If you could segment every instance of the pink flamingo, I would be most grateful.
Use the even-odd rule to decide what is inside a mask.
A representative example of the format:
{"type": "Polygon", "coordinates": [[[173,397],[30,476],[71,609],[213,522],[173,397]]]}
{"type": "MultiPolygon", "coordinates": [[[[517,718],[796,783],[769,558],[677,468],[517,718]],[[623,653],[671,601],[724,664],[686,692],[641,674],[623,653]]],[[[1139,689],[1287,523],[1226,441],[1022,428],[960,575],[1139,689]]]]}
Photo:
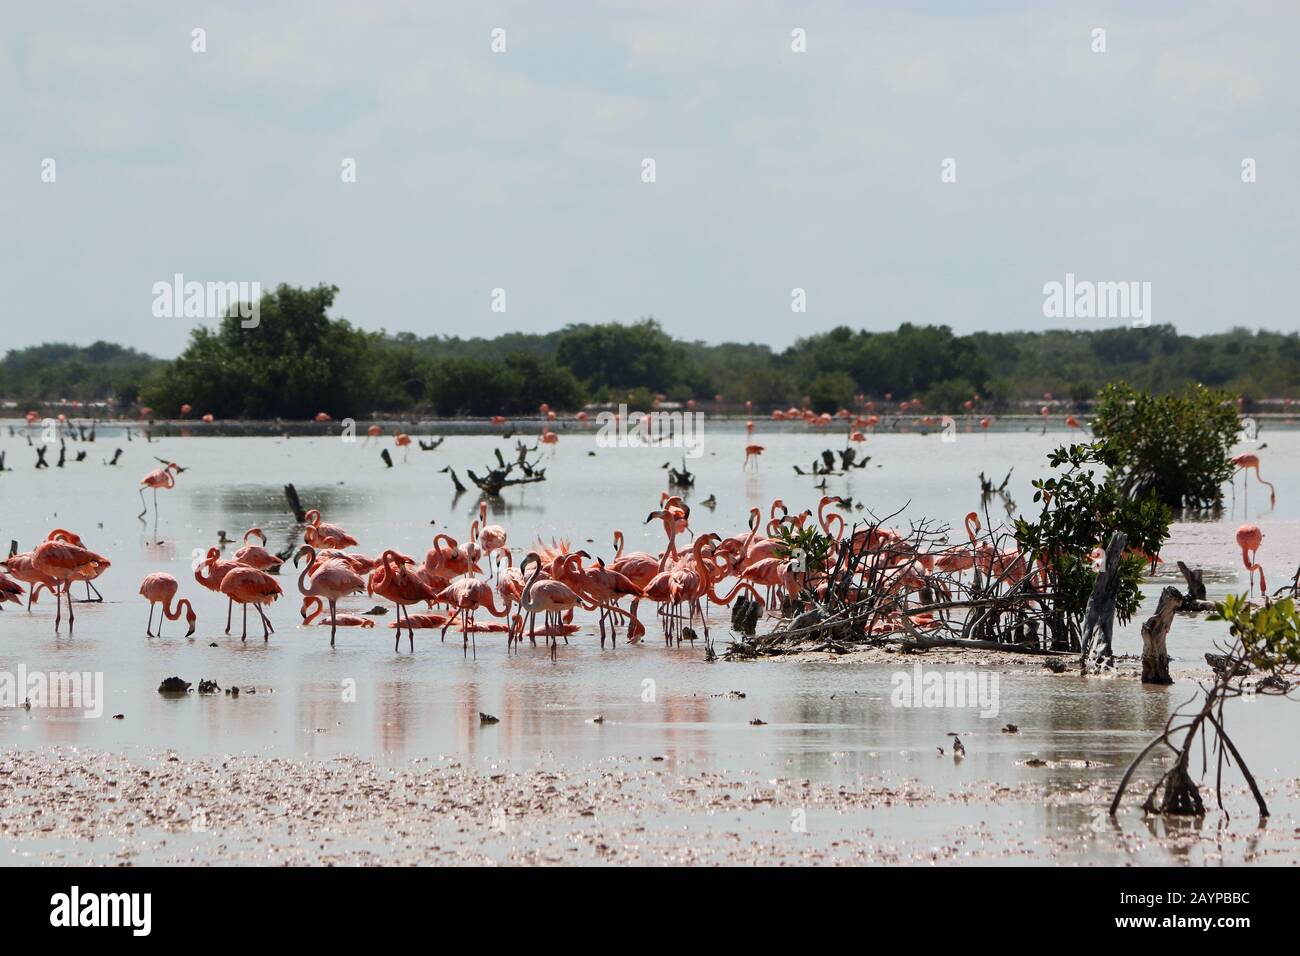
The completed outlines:
{"type": "Polygon", "coordinates": [[[164,467],[148,472],[140,482],[139,492],[142,503],[142,512],[136,517],[143,519],[147,513],[147,505],[143,493],[145,487],[153,488],[153,500],[155,511],[155,526],[158,518],[157,493],[158,488],[169,489],[175,486],[175,474],[179,474],[180,466],[175,463],[167,463],[164,467]]]}
{"type": "MultiPolygon", "coordinates": [[[[196,581],[205,588],[216,593],[221,593],[221,584],[226,574],[234,568],[241,566],[238,562],[222,559],[218,547],[212,547],[207,551],[205,559],[194,566],[193,575],[196,581]],[[204,569],[208,570],[206,576],[202,573],[204,569]]],[[[228,598],[228,614],[225,633],[230,634],[231,621],[234,599],[228,598]]]]}
{"type": "Polygon", "coordinates": [[[1255,524],[1242,524],[1236,532],[1236,541],[1242,552],[1243,563],[1248,571],[1251,592],[1253,595],[1254,579],[1255,572],[1259,573],[1261,597],[1267,594],[1267,589],[1263,568],[1257,563],[1257,551],[1262,543],[1263,533],[1255,524]]]}
{"type": "Polygon", "coordinates": [[[745,447],[745,457],[743,466],[745,470],[750,470],[752,465],[752,470],[757,470],[758,458],[765,450],[764,446],[757,444],[747,444],[745,447]]]}
{"type": "Polygon", "coordinates": [[[643,589],[660,570],[660,559],[644,551],[624,552],[624,533],[616,529],[613,533],[613,541],[616,551],[615,557],[609,566],[610,570],[623,575],[636,586],[643,589]]]}
{"type": "Polygon", "coordinates": [[[4,573],[0,573],[0,610],[4,602],[9,602],[22,605],[21,597],[24,592],[23,586],[4,573]]]}
{"type": "MultiPolygon", "coordinates": [[[[445,603],[458,612],[464,634],[464,645],[467,650],[472,634],[474,634],[474,612],[481,607],[494,617],[505,618],[509,615],[509,604],[503,609],[498,609],[494,602],[494,592],[490,585],[485,581],[470,577],[462,577],[454,581],[435,598],[436,602],[445,603]]],[[[449,618],[442,628],[443,638],[447,628],[453,618],[449,618]]]]}
{"type": "Polygon", "coordinates": [[[267,573],[277,573],[284,561],[267,551],[265,547],[267,540],[266,536],[260,528],[251,528],[243,536],[244,545],[232,555],[234,561],[267,573]],[[259,537],[262,544],[258,545],[248,543],[251,536],[259,537]]]}
{"type": "Polygon", "coordinates": [[[256,569],[236,563],[235,567],[228,569],[221,581],[219,588],[220,592],[243,606],[243,630],[240,641],[245,641],[247,637],[247,606],[252,603],[262,621],[264,628],[264,641],[269,640],[269,633],[275,631],[261,606],[271,604],[283,593],[281,587],[274,578],[256,569]]]}
{"type": "MultiPolygon", "coordinates": [[[[348,627],[357,627],[365,629],[376,627],[373,619],[351,614],[334,614],[328,619],[318,621],[315,626],[348,627]]],[[[304,599],[301,610],[304,625],[311,625],[315,619],[325,612],[326,606],[325,602],[317,595],[310,595],[304,599]]]]}
{"type": "MultiPolygon", "coordinates": [[[[1240,473],[1254,469],[1257,481],[1270,489],[1270,504],[1276,504],[1276,496],[1273,484],[1263,479],[1260,474],[1260,461],[1258,456],[1252,453],[1248,453],[1232,457],[1232,462],[1240,473]]],[[[1249,476],[1243,476],[1243,494],[1245,494],[1246,478],[1249,476]]]]}
{"type": "Polygon", "coordinates": [[[342,560],[327,561],[315,568],[317,555],[315,549],[305,544],[294,557],[295,568],[304,555],[309,559],[301,572],[297,583],[299,592],[306,597],[319,597],[328,603],[331,623],[331,647],[335,646],[337,623],[337,600],[365,590],[366,582],[342,560]],[[306,579],[309,572],[313,572],[310,582],[306,579]]]}
{"type": "Polygon", "coordinates": [[[336,525],[321,522],[321,512],[317,509],[311,509],[304,514],[304,522],[307,526],[304,530],[304,539],[305,543],[315,548],[334,548],[341,549],[359,544],[357,540],[336,525]]]}
{"type": "MultiPolygon", "coordinates": [[[[571,615],[574,608],[580,605],[586,607],[579,595],[563,582],[551,579],[539,580],[542,572],[541,556],[531,551],[520,565],[520,573],[525,573],[530,563],[534,568],[533,573],[529,576],[520,600],[521,609],[529,615],[530,639],[536,640],[535,615],[539,610],[545,613],[544,635],[550,644],[552,661],[557,657],[558,643],[556,638],[565,615],[571,615]]],[[[522,626],[514,636],[514,640],[522,640],[522,626]]]]}
{"type": "Polygon", "coordinates": [[[423,613],[411,614],[407,613],[403,620],[389,622],[387,626],[392,630],[404,626],[414,629],[430,629],[441,628],[451,620],[452,616],[448,615],[431,613],[423,613]]]}
{"type": "Polygon", "coordinates": [[[151,603],[146,634],[151,637],[155,636],[160,637],[164,619],[178,620],[184,607],[188,627],[186,638],[194,633],[196,626],[196,616],[189,599],[181,599],[173,609],[172,602],[177,593],[179,585],[175,577],[170,574],[162,572],[156,572],[147,575],[143,580],[139,592],[143,596],[151,603]],[[151,632],[154,608],[160,602],[163,606],[159,624],[159,631],[156,636],[151,632]]]}
{"type": "MultiPolygon", "coordinates": [[[[619,600],[626,596],[638,598],[643,594],[642,588],[625,575],[608,567],[599,559],[596,567],[581,568],[581,558],[592,558],[586,551],[574,554],[579,561],[574,588],[601,607],[599,622],[601,648],[605,647],[606,623],[614,615],[610,608],[617,608],[619,600]]],[[[613,621],[611,646],[616,646],[617,623],[613,621]]]]}
{"type": "Polygon", "coordinates": [[[42,542],[33,553],[33,565],[36,571],[56,582],[51,588],[56,594],[56,635],[60,628],[63,597],[67,600],[71,633],[75,620],[70,590],[71,581],[97,575],[112,564],[107,558],[79,546],[60,540],[42,542]]]}
{"type": "Polygon", "coordinates": [[[410,604],[435,601],[438,594],[401,560],[401,556],[389,548],[382,553],[378,566],[371,572],[367,585],[367,593],[376,593],[395,604],[397,626],[395,638],[395,652],[400,645],[401,621],[405,612],[410,648],[413,652],[413,630],[410,624],[410,614],[406,609],[410,604]]]}
{"type": "Polygon", "coordinates": [[[57,580],[43,573],[36,568],[34,562],[34,552],[27,552],[14,555],[0,562],[0,568],[5,568],[16,579],[30,586],[26,609],[30,611],[32,603],[37,600],[38,587],[43,586],[53,592],[57,587],[57,580]]]}
{"type": "Polygon", "coordinates": [[[477,543],[483,554],[487,556],[491,568],[495,573],[495,565],[492,560],[493,552],[505,550],[507,546],[507,532],[501,525],[487,524],[487,502],[480,502],[479,519],[481,528],[477,543]]]}

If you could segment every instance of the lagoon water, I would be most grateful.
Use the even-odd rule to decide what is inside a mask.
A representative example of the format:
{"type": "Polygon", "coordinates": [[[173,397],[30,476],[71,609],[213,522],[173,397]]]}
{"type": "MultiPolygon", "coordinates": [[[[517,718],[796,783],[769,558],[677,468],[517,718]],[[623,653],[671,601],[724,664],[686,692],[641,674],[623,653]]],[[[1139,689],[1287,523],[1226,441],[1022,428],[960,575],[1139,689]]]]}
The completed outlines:
{"type": "MultiPolygon", "coordinates": [[[[100,671],[104,680],[103,716],[91,719],[69,710],[0,709],[0,749],[76,748],[100,751],[325,758],[350,752],[392,765],[449,754],[474,764],[585,770],[606,761],[664,758],[668,773],[720,769],[836,783],[912,780],[941,794],[1039,783],[1061,798],[1026,805],[895,807],[863,823],[922,845],[960,824],[1033,845],[1041,858],[1107,862],[1295,862],[1300,793],[1300,713],[1291,701],[1272,698],[1234,704],[1228,716],[1235,741],[1269,793],[1275,815],[1261,840],[1235,772],[1229,770],[1231,821],[1172,836],[1150,830],[1133,809],[1113,828],[1097,826],[1097,810],[1132,757],[1192,695],[1223,625],[1180,616],[1169,638],[1177,685],[1146,688],[1135,680],[1049,675],[1032,664],[999,674],[998,713],[891,706],[892,677],[915,663],[866,664],[849,660],[705,663],[702,646],[664,647],[647,612],[644,644],[601,649],[591,626],[562,646],[554,663],[542,645],[507,656],[502,635],[479,635],[476,655],[466,656],[454,632],[417,631],[415,650],[394,652],[388,614],[374,630],[342,629],[333,649],[326,628],[299,626],[294,576],[283,574],[286,596],[268,611],[277,631],[265,644],[254,621],[247,642],[224,634],[225,601],[192,581],[191,555],[252,526],[264,528],[274,551],[296,539],[282,487],[292,481],[305,503],[354,534],[367,554],[386,546],[421,555],[439,530],[464,541],[477,510],[477,493],[455,496],[443,466],[482,471],[498,448],[510,458],[514,443],[498,436],[453,434],[434,452],[325,437],[172,437],[150,442],[102,427],[85,460],[40,470],[17,423],[0,425],[0,447],[11,470],[0,474],[0,539],[28,550],[54,526],[73,529],[114,564],[97,583],[105,603],[77,605],[76,633],[54,635],[54,604],[47,597],[30,614],[9,604],[0,615],[0,671],[100,671]],[[146,637],[147,604],[136,592],[149,571],[170,571],[199,613],[198,631],[186,640],[183,621],[168,622],[163,639],[146,637]],[[159,494],[160,520],[139,521],[138,480],[157,465],[154,455],[185,466],[174,489],[159,494]],[[256,689],[255,695],[162,697],[156,685],[170,675],[256,689]],[[958,732],[968,751],[962,762],[936,756],[958,732]],[[499,716],[499,724],[480,726],[479,711],[499,716]],[[380,461],[379,447],[389,447],[394,468],[380,461]],[[1020,726],[1017,736],[998,732],[1007,721],[1020,726]],[[1063,764],[1030,768],[1030,757],[1063,764]],[[120,446],[120,463],[104,464],[120,446]]],[[[608,559],[613,528],[625,530],[628,549],[660,550],[662,526],[642,523],[666,486],[665,464],[682,465],[680,449],[598,447],[591,433],[570,428],[546,456],[547,481],[508,489],[489,519],[506,527],[517,562],[534,539],[562,538],[608,559]]],[[[980,507],[978,475],[1011,476],[1009,495],[1026,514],[1033,510],[1031,479],[1044,473],[1046,453],[1070,435],[1019,426],[999,431],[962,430],[951,443],[923,434],[877,434],[865,445],[868,467],[828,482],[827,493],[850,496],[882,515],[905,509],[895,525],[926,517],[945,521],[961,538],[961,517],[980,507]]],[[[1246,519],[1265,531],[1259,558],[1276,588],[1300,566],[1300,431],[1275,426],[1254,445],[1279,496],[1275,507],[1251,476],[1245,504],[1240,477],[1221,520],[1177,524],[1138,619],[1116,631],[1116,653],[1139,653],[1138,625],[1168,582],[1181,586],[1176,559],[1205,568],[1211,599],[1247,588],[1233,532],[1246,519]]],[[[746,435],[735,423],[708,424],[693,470],[692,526],[726,535],[743,531],[751,505],[766,509],[779,496],[795,511],[815,507],[821,492],[793,470],[844,439],[761,424],[754,440],[766,446],[756,473],[741,470],[746,435]],[[715,494],[716,511],[700,505],[715,494]]],[[[714,640],[726,645],[726,609],[713,612],[714,640]]],[[[358,597],[344,609],[355,612],[376,602],[358,597]]],[[[439,435],[435,424],[414,437],[439,435]]]]}

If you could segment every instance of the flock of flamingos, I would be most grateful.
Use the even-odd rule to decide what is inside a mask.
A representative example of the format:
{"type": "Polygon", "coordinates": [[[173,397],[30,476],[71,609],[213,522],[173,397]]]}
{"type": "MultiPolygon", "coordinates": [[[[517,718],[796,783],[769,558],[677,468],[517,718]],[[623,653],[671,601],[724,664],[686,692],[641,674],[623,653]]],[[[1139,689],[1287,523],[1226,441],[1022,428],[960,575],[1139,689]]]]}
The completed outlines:
{"type": "MultiPolygon", "coordinates": [[[[360,542],[341,527],[323,522],[319,510],[306,512],[302,546],[293,556],[302,623],[329,626],[332,647],[339,628],[374,628],[373,616],[339,613],[338,603],[364,593],[394,604],[395,652],[404,628],[412,651],[416,629],[458,629],[466,648],[476,633],[506,633],[508,649],[542,636],[555,657],[559,641],[578,631],[575,611],[597,612],[601,647],[625,624],[627,640],[635,644],[646,635],[637,610],[643,601],[655,606],[667,642],[695,639],[696,616],[708,637],[707,605],[728,605],[744,591],[760,608],[781,608],[784,599],[825,584],[824,577],[803,571],[778,535],[783,525],[801,531],[815,513],[791,514],[781,500],[773,501],[765,529],[760,508],[751,508],[748,532],[727,537],[692,530],[690,508],[681,497],[665,492],[645,522],[661,522],[666,544],[658,554],[625,551],[622,531],[613,532],[615,552],[608,562],[564,542],[536,542],[516,568],[505,528],[487,522],[487,504],[483,501],[464,545],[444,532],[437,535],[422,559],[386,547],[373,557],[354,550],[360,542]],[[678,549],[681,536],[690,535],[690,548],[678,549]],[[475,621],[478,611],[496,620],[475,621]]],[[[972,569],[1011,585],[1034,573],[1024,555],[978,538],[979,520],[974,511],[965,517],[967,542],[930,551],[886,528],[848,529],[844,516],[826,510],[842,500],[824,495],[818,504],[814,521],[830,542],[829,565],[843,548],[865,553],[879,587],[902,595],[927,588],[948,595],[943,578],[972,569]]],[[[0,608],[27,593],[27,610],[44,589],[57,596],[55,631],[59,632],[66,602],[70,633],[75,621],[72,586],[80,581],[99,598],[94,582],[112,566],[109,558],[89,549],[77,534],[58,527],[32,551],[14,554],[0,563],[0,608]]],[[[200,586],[229,598],[225,633],[230,634],[234,602],[243,608],[242,640],[246,640],[249,605],[261,619],[264,641],[275,631],[264,609],[284,594],[278,575],[285,558],[269,552],[261,529],[251,528],[229,560],[214,546],[196,564],[193,577],[200,586]]],[[[196,630],[197,618],[189,599],[176,600],[180,585],[172,574],[157,572],[146,575],[138,591],[149,603],[148,635],[155,637],[153,617],[160,604],[157,637],[166,621],[186,617],[189,637],[196,630]]],[[[1252,587],[1257,573],[1261,595],[1267,593],[1263,570],[1255,557],[1264,537],[1257,526],[1245,523],[1235,534],[1252,587]]],[[[180,466],[169,463],[145,476],[139,488],[156,491],[174,487],[180,466]]],[[[1233,459],[1239,471],[1252,470],[1276,500],[1273,486],[1259,478],[1259,457],[1247,454],[1233,459]]],[[[938,626],[929,614],[903,611],[914,628],[938,626]]],[[[888,615],[880,626],[892,630],[902,623],[888,615]]]]}

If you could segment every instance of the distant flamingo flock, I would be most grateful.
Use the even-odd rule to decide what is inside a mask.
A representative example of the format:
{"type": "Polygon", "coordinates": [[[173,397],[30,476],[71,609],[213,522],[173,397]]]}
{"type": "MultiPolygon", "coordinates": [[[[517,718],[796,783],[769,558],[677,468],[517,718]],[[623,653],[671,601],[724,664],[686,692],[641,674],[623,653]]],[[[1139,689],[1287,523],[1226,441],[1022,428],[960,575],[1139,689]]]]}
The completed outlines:
{"type": "MultiPolygon", "coordinates": [[[[554,657],[561,642],[578,632],[577,611],[595,612],[601,646],[614,646],[621,628],[630,643],[641,642],[647,631],[638,614],[642,606],[652,606],[666,643],[695,640],[697,623],[708,638],[708,607],[727,606],[741,596],[772,612],[801,593],[826,587],[825,573],[805,570],[781,537],[783,529],[798,533],[812,520],[828,541],[827,566],[845,551],[869,557],[863,565],[887,594],[922,591],[951,600],[951,587],[967,571],[1010,585],[1046,576],[1017,551],[977,538],[982,526],[976,513],[965,516],[966,542],[932,549],[882,526],[850,530],[834,496],[823,496],[815,509],[792,515],[781,500],[772,501],[765,525],[761,509],[751,508],[747,532],[726,536],[693,528],[690,509],[681,496],[665,492],[644,522],[663,527],[663,547],[654,552],[625,551],[624,532],[615,529],[609,558],[574,549],[563,539],[512,552],[506,528],[488,522],[488,505],[482,501],[463,544],[445,532],[436,534],[422,559],[387,546],[371,556],[356,550],[360,541],[313,509],[303,515],[302,544],[292,556],[303,626],[329,626],[332,647],[340,628],[374,628],[373,614],[340,613],[340,603],[361,595],[393,604],[396,652],[404,629],[412,652],[418,629],[457,630],[466,648],[481,633],[506,633],[508,650],[541,637],[554,657]]],[[[93,582],[111,568],[110,559],[88,548],[78,534],[57,527],[32,551],[13,554],[0,564],[0,602],[32,606],[43,589],[56,595],[55,633],[60,633],[65,604],[70,634],[75,623],[73,585],[84,581],[87,600],[104,600],[93,582]]],[[[250,527],[229,559],[214,545],[193,566],[195,583],[228,599],[225,632],[231,634],[234,603],[242,605],[241,640],[247,640],[250,605],[261,622],[264,642],[276,631],[266,611],[284,594],[278,575],[286,559],[267,551],[264,531],[250,527]]],[[[172,574],[154,571],[142,580],[138,593],[150,604],[145,634],[162,637],[164,623],[185,616],[189,637],[197,627],[197,615],[172,574]]],[[[1235,534],[1253,594],[1257,574],[1261,596],[1267,594],[1264,572],[1256,557],[1264,536],[1257,526],[1245,523],[1235,534]]],[[[174,488],[183,467],[165,461],[140,481],[141,518],[148,512],[144,489],[152,489],[157,520],[157,490],[174,488]]],[[[1261,478],[1259,456],[1244,453],[1232,460],[1239,472],[1251,471],[1276,500],[1273,486],[1261,478]]],[[[841,412],[858,441],[880,418],[841,412]]],[[[800,418],[818,427],[834,417],[794,409],[772,413],[775,419],[800,418]]],[[[907,614],[909,627],[938,626],[928,613],[907,614]]],[[[764,446],[747,443],[745,468],[755,467],[764,446]]],[[[877,626],[883,630],[898,628],[903,622],[888,614],[877,626]]],[[[543,426],[542,442],[559,440],[543,426]]],[[[399,433],[400,448],[411,441],[399,433]]],[[[369,439],[382,431],[371,425],[369,439]]],[[[1089,558],[1101,560],[1100,547],[1089,558]]]]}

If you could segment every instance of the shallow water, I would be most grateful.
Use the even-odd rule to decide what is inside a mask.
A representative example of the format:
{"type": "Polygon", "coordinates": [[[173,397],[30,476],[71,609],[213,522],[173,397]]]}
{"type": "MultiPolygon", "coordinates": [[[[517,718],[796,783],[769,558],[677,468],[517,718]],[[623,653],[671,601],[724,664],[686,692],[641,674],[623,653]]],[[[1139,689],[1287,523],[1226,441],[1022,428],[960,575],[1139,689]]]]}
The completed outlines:
{"type": "MultiPolygon", "coordinates": [[[[392,450],[396,467],[385,468],[377,446],[331,438],[166,438],[147,443],[102,430],[84,462],[38,471],[24,439],[4,428],[0,443],[12,470],[0,475],[0,538],[30,549],[51,527],[69,527],[114,563],[98,583],[104,604],[78,604],[75,636],[53,634],[53,603],[0,613],[0,671],[102,671],[106,701],[97,720],[67,710],[0,709],[0,748],[66,746],[98,750],[321,757],[349,752],[400,765],[420,756],[452,754],[487,765],[589,768],[609,759],[665,757],[669,770],[721,769],[838,782],[867,777],[916,780],[941,792],[1026,783],[1068,790],[1087,783],[1111,788],[1128,761],[1196,689],[1187,677],[1171,688],[1147,688],[1132,680],[1001,672],[997,712],[891,706],[891,677],[914,664],[869,665],[848,661],[704,663],[702,647],[664,648],[650,623],[644,645],[601,649],[591,627],[561,647],[555,663],[541,646],[507,657],[502,635],[480,635],[475,656],[466,656],[453,632],[417,631],[415,650],[394,652],[384,616],[375,630],[340,629],[337,648],[330,649],[327,628],[299,627],[292,577],[284,575],[287,595],[268,612],[278,630],[266,644],[254,622],[247,643],[223,634],[225,602],[192,582],[190,554],[256,524],[268,533],[272,550],[283,550],[295,531],[281,488],[293,481],[305,503],[352,532],[367,553],[389,546],[418,556],[441,529],[464,541],[478,507],[475,493],[456,498],[442,467],[482,470],[498,447],[508,456],[514,444],[493,436],[452,435],[434,452],[392,450]],[[174,574],[199,613],[199,631],[187,641],[183,621],[169,622],[163,639],[145,637],[146,604],[136,593],[143,575],[161,569],[174,574]],[[186,466],[175,489],[160,493],[158,525],[139,521],[138,478],[156,466],[154,455],[186,466]],[[165,698],[155,692],[159,680],[172,674],[258,690],[239,696],[165,698]],[[1029,758],[1092,761],[1091,767],[1027,768],[1029,758]],[[960,733],[968,756],[952,761],[948,733],[960,733]],[[501,723],[480,727],[479,711],[495,714],[501,723]],[[125,450],[117,467],[103,464],[117,446],[125,450]],[[1006,721],[1020,725],[1018,736],[998,732],[1006,721]]],[[[628,549],[660,550],[662,527],[641,524],[666,486],[665,463],[682,464],[680,449],[597,447],[591,435],[569,431],[546,459],[547,482],[508,489],[491,519],[505,526],[517,559],[534,538],[562,537],[608,558],[612,528],[625,529],[628,549]]],[[[959,529],[962,515],[980,507],[977,475],[1012,476],[1008,493],[1025,511],[1033,507],[1030,479],[1043,473],[1045,453],[1068,436],[1034,431],[959,434],[953,443],[918,434],[878,434],[864,447],[871,464],[846,478],[830,478],[827,493],[852,496],[883,516],[907,506],[897,523],[929,516],[959,529]]],[[[1261,437],[1263,473],[1279,490],[1275,508],[1251,477],[1246,511],[1240,486],[1221,520],[1177,524],[1139,621],[1164,583],[1180,584],[1175,560],[1206,568],[1211,599],[1247,587],[1233,533],[1244,519],[1260,524],[1266,538],[1259,554],[1274,588],[1292,577],[1300,558],[1300,431],[1272,429],[1261,437]]],[[[822,492],[792,471],[841,438],[790,431],[763,433],[753,439],[767,446],[756,473],[741,471],[745,434],[732,424],[708,428],[694,472],[692,527],[733,535],[744,529],[749,509],[782,497],[793,511],[814,507],[822,492]],[[699,504],[712,493],[718,500],[714,512],[699,504]]],[[[1035,806],[1018,815],[957,803],[872,817],[873,832],[924,842],[931,821],[1017,833],[1030,842],[1093,832],[1094,816],[1087,804],[1035,806]]],[[[1300,749],[1291,702],[1263,698],[1233,707],[1234,739],[1259,777],[1276,790],[1275,822],[1291,832],[1300,749]]],[[[1179,617],[1169,638],[1176,674],[1199,671],[1222,626],[1179,617]]],[[[1089,841],[1069,851],[1091,862],[1127,858],[1121,841],[1089,841]]],[[[1116,653],[1140,652],[1136,620],[1116,633],[1116,653]]],[[[1150,862],[1177,860],[1177,851],[1155,840],[1139,852],[1150,862]]],[[[714,615],[715,638],[726,639],[726,611],[714,615]]],[[[345,610],[358,611],[374,603],[358,598],[345,610]]]]}

